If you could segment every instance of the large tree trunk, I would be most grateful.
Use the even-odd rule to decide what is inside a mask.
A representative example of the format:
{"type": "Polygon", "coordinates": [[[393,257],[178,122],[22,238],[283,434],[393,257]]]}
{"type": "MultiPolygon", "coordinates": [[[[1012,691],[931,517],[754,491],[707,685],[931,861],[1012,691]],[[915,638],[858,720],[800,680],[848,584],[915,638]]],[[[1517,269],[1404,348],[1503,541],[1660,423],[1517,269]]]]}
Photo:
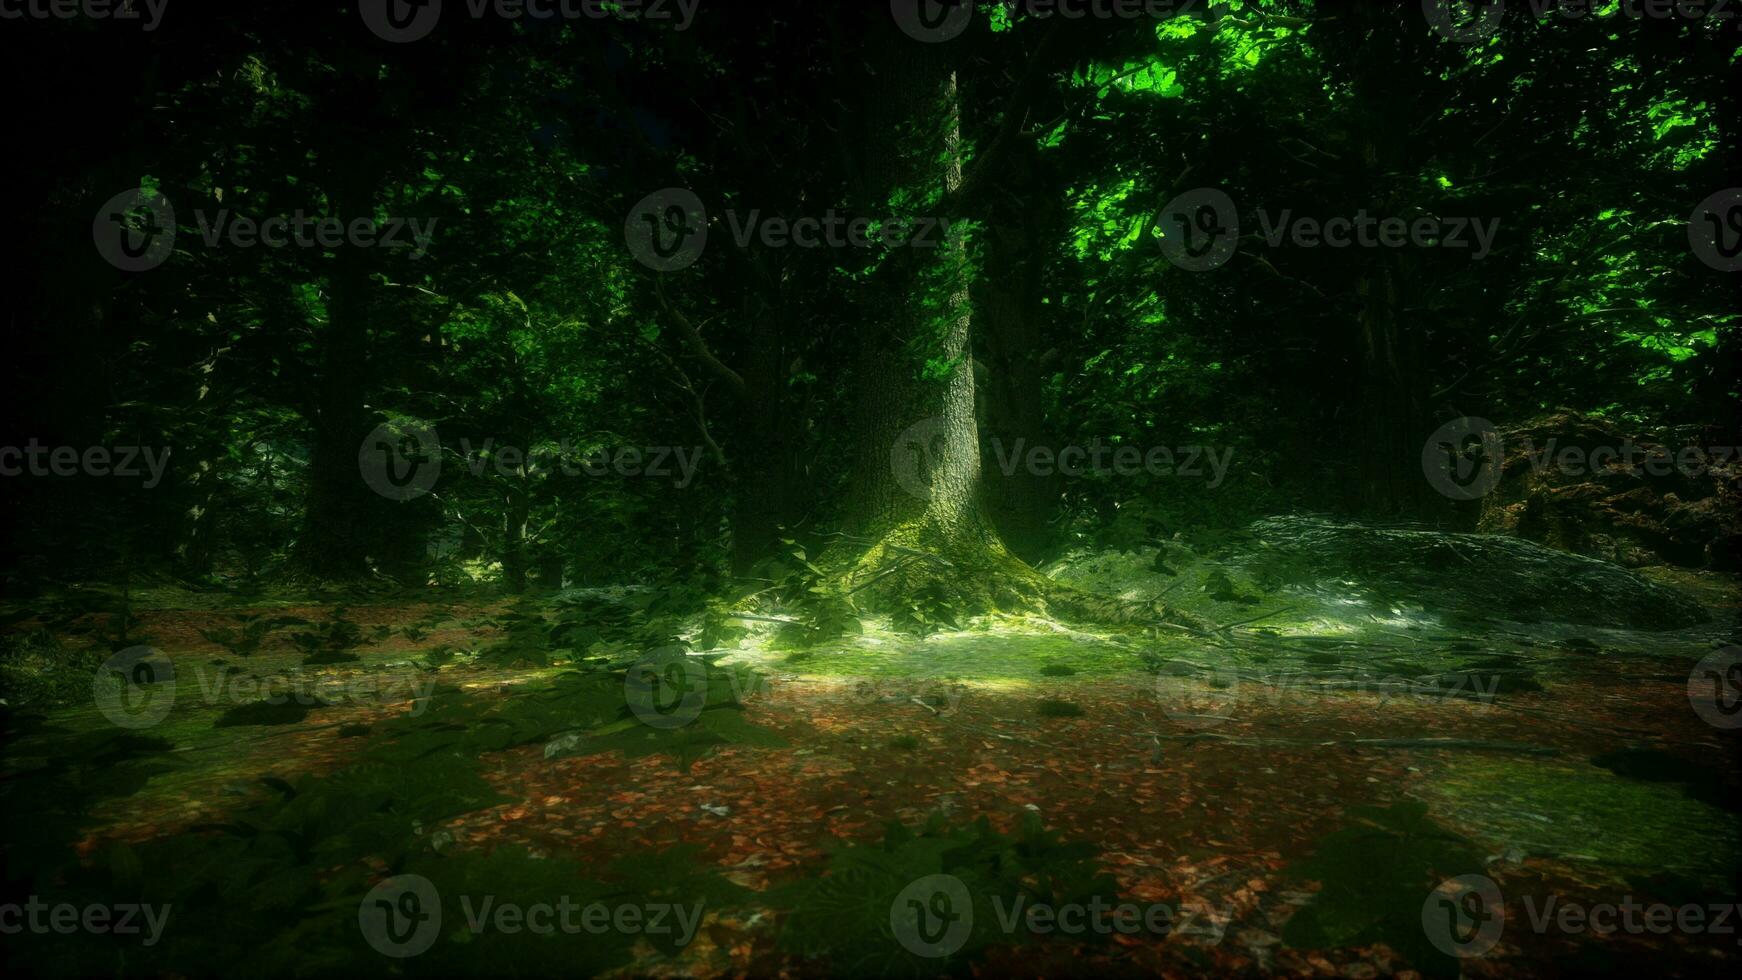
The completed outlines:
{"type": "MultiPolygon", "coordinates": [[[[329,283],[328,321],[321,336],[319,378],[314,401],[313,433],[305,524],[300,541],[300,565],[316,577],[338,579],[360,577],[367,572],[368,543],[372,540],[368,510],[375,503],[357,468],[358,450],[370,428],[365,415],[365,387],[369,374],[372,301],[368,250],[348,244],[336,251],[329,283]]],[[[376,178],[354,154],[340,154],[329,200],[335,215],[348,223],[359,218],[372,218],[376,178]]]]}
{"type": "MultiPolygon", "coordinates": [[[[926,591],[930,600],[945,599],[957,613],[976,614],[998,610],[1050,612],[1081,621],[1166,621],[1197,629],[1206,625],[1163,604],[1090,596],[1056,584],[1010,553],[987,509],[972,359],[969,289],[972,270],[965,242],[953,241],[935,249],[899,248],[885,256],[876,274],[866,277],[855,369],[856,399],[853,429],[857,457],[845,512],[845,543],[824,556],[823,567],[836,573],[844,592],[871,600],[926,591]]],[[[868,129],[856,145],[863,148],[856,203],[861,215],[883,217],[894,211],[912,216],[950,217],[948,209],[959,206],[963,181],[957,80],[947,55],[955,45],[917,43],[901,34],[888,17],[874,17],[868,30],[872,79],[861,117],[868,129]]]]}
{"type": "MultiPolygon", "coordinates": [[[[956,239],[933,249],[897,248],[885,257],[879,273],[868,279],[855,370],[857,384],[854,433],[858,456],[845,520],[856,561],[850,562],[846,580],[855,588],[898,565],[879,585],[888,590],[912,590],[922,581],[944,588],[962,608],[976,611],[1025,604],[1037,597],[1039,576],[1008,553],[983,506],[980,443],[971,360],[967,249],[956,239]]],[[[942,217],[929,202],[955,191],[961,183],[959,102],[954,72],[946,59],[950,45],[919,44],[899,33],[886,17],[869,29],[874,82],[863,116],[868,128],[858,206],[865,215],[882,216],[896,199],[918,200],[909,214],[942,217]]]]}
{"type": "MultiPolygon", "coordinates": [[[[1426,501],[1428,486],[1420,470],[1420,453],[1430,430],[1426,424],[1428,383],[1419,326],[1403,322],[1414,280],[1412,259],[1394,250],[1379,250],[1355,282],[1358,301],[1360,413],[1356,431],[1360,497],[1365,511],[1378,517],[1415,516],[1426,501]]],[[[1368,204],[1370,213],[1387,216],[1403,213],[1407,202],[1397,174],[1411,171],[1410,163],[1399,158],[1407,149],[1395,136],[1407,122],[1391,90],[1395,60],[1387,51],[1350,38],[1356,52],[1355,98],[1359,107],[1357,137],[1361,151],[1360,172],[1365,187],[1378,189],[1378,196],[1368,204]]],[[[1365,7],[1350,25],[1363,38],[1382,36],[1388,11],[1365,7]]]]}

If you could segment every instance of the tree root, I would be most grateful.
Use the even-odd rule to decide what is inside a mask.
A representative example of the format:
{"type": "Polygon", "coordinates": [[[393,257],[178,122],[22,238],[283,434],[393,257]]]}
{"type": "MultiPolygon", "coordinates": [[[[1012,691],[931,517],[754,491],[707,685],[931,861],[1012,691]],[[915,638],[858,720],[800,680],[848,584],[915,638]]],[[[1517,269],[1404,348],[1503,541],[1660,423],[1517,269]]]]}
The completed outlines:
{"type": "Polygon", "coordinates": [[[1160,601],[1129,600],[1094,594],[1051,580],[1006,551],[996,540],[974,540],[971,545],[925,547],[917,534],[889,536],[828,571],[827,585],[832,591],[873,608],[891,605],[918,595],[928,595],[966,615],[1000,613],[1033,613],[1080,625],[1164,627],[1205,636],[1217,629],[1213,624],[1160,601]]]}

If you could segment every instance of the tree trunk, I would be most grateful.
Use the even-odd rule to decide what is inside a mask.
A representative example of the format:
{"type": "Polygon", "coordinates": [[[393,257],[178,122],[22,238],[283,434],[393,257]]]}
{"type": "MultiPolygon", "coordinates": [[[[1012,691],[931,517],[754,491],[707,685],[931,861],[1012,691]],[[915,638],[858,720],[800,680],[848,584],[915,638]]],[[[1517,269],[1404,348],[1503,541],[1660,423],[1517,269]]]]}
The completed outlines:
{"type": "Polygon", "coordinates": [[[1361,306],[1360,321],[1362,361],[1361,368],[1360,438],[1356,449],[1363,471],[1362,487],[1367,512],[1381,516],[1411,516],[1419,509],[1426,484],[1420,471],[1421,444],[1427,435],[1423,422],[1426,417],[1425,395],[1419,343],[1412,332],[1400,326],[1399,275],[1391,256],[1378,256],[1374,269],[1356,284],[1361,306]]]}
{"type": "Polygon", "coordinates": [[[782,305],[777,316],[754,317],[748,355],[743,370],[747,430],[751,435],[735,463],[738,485],[732,516],[732,574],[748,576],[756,562],[772,555],[782,532],[802,518],[807,477],[798,454],[800,410],[791,403],[788,389],[790,353],[787,347],[789,308],[782,305]]]}
{"type": "MultiPolygon", "coordinates": [[[[366,573],[367,489],[358,472],[358,450],[369,428],[365,421],[363,387],[367,376],[370,301],[367,262],[360,248],[339,248],[330,282],[328,322],[321,338],[320,373],[316,396],[305,527],[300,542],[302,567],[314,576],[337,579],[358,577],[366,573]]],[[[336,210],[345,221],[371,214],[367,190],[349,185],[336,210]]]]}
{"type": "MultiPolygon", "coordinates": [[[[349,243],[335,249],[327,277],[327,323],[319,338],[319,374],[313,401],[312,436],[305,522],[298,544],[298,561],[304,571],[319,578],[341,579],[365,576],[372,544],[381,540],[369,513],[383,503],[361,480],[357,454],[371,426],[365,414],[366,385],[370,377],[374,250],[349,243]]],[[[385,162],[375,150],[381,135],[364,127],[351,126],[328,131],[316,148],[328,212],[345,223],[374,218],[375,197],[385,175],[385,162]]],[[[377,81],[379,66],[373,55],[361,55],[351,67],[354,73],[343,97],[374,106],[381,97],[377,81]]]]}
{"type": "MultiPolygon", "coordinates": [[[[1009,554],[985,510],[981,482],[981,457],[971,362],[967,250],[958,239],[933,249],[897,248],[885,255],[879,274],[868,277],[856,364],[855,442],[857,457],[845,522],[858,559],[847,569],[846,581],[854,588],[899,564],[903,569],[878,582],[890,592],[910,591],[921,580],[942,587],[967,611],[1019,605],[1033,598],[1035,573],[1009,554]]],[[[959,110],[955,75],[946,59],[948,46],[916,43],[885,22],[872,27],[871,54],[876,77],[863,117],[868,125],[858,203],[864,214],[879,216],[897,200],[918,200],[908,215],[946,217],[926,210],[928,203],[959,188],[962,180],[959,110]]]]}

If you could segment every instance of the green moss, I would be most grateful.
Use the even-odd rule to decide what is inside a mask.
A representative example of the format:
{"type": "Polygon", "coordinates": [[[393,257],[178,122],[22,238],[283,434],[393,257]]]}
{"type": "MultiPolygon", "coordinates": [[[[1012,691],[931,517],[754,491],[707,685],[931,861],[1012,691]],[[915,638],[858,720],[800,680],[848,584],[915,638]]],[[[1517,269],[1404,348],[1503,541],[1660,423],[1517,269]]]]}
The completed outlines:
{"type": "Polygon", "coordinates": [[[1730,814],[1690,798],[1674,785],[1631,780],[1582,762],[1472,757],[1454,760],[1424,787],[1424,794],[1451,826],[1483,840],[1498,851],[1516,847],[1528,854],[1593,864],[1620,874],[1665,871],[1722,886],[1724,872],[1742,862],[1742,836],[1730,814]]]}
{"type": "Polygon", "coordinates": [[[1066,676],[1053,669],[1068,659],[1068,671],[1081,674],[1104,675],[1139,672],[1144,669],[1141,659],[1129,648],[1087,637],[1017,631],[1002,621],[959,632],[939,633],[923,639],[868,629],[866,635],[812,651],[806,657],[781,656],[753,647],[737,655],[749,661],[767,660],[785,669],[816,676],[887,677],[913,678],[947,676],[967,681],[1034,683],[1045,677],[1066,676]]]}

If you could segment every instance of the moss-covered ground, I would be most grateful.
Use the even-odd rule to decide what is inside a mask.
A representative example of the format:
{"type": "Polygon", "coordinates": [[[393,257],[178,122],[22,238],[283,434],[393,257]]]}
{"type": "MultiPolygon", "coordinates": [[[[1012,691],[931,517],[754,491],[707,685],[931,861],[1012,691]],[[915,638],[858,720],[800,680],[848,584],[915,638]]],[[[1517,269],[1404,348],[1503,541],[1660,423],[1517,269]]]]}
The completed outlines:
{"type": "MultiPolygon", "coordinates": [[[[1153,553],[1081,557],[1046,570],[1058,580],[1113,596],[1174,601],[1223,629],[1205,635],[1167,626],[1082,627],[1032,613],[983,616],[921,635],[872,616],[833,639],[795,645],[771,614],[719,635],[699,618],[666,617],[643,591],[581,592],[512,601],[483,593],[217,598],[165,588],[132,591],[123,625],[111,593],[10,610],[9,680],[5,769],[8,892],[135,897],[174,905],[163,942],[146,949],[51,935],[9,945],[9,961],[128,975],[193,975],[226,968],[308,973],[541,972],[712,975],[873,971],[1039,973],[1062,963],[1120,974],[1203,971],[1370,976],[1458,967],[1422,943],[1419,915],[1394,915],[1399,895],[1427,898],[1440,879],[1473,870],[1495,881],[1508,902],[1508,933],[1465,973],[1528,976],[1550,960],[1690,976],[1735,966],[1734,937],[1568,934],[1530,929],[1522,902],[1736,901],[1738,866],[1736,736],[1704,723],[1688,703],[1689,669],[1727,640],[1722,624],[1647,634],[1549,623],[1452,623],[1428,610],[1317,591],[1274,590],[1237,568],[1171,568],[1153,553]],[[414,872],[457,894],[703,902],[702,926],[681,945],[623,933],[579,947],[469,931],[456,905],[433,953],[384,958],[358,932],[358,904],[379,883],[414,872]],[[1167,904],[1189,926],[1162,936],[974,935],[954,957],[931,962],[892,945],[887,911],[905,885],[945,870],[988,892],[1049,881],[1057,896],[1105,890],[1125,901],[1167,904]],[[150,645],[175,665],[174,701],[161,720],[126,728],[100,706],[97,663],[120,644],[150,645]],[[659,685],[692,683],[701,670],[695,716],[649,724],[682,709],[659,685]],[[637,701],[637,672],[654,674],[652,701],[637,701]],[[1383,845],[1387,860],[1348,859],[1383,845]]],[[[1735,614],[1712,589],[1715,624],[1735,614]]]]}

